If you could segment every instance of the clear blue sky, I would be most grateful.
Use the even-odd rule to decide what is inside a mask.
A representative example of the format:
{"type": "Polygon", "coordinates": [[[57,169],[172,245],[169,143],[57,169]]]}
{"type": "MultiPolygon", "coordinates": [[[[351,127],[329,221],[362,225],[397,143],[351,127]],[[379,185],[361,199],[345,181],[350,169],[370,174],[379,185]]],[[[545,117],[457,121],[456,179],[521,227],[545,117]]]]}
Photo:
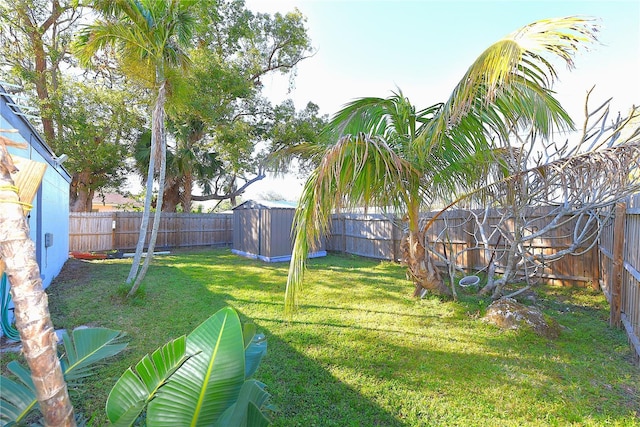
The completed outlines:
{"type": "MultiPolygon", "coordinates": [[[[276,102],[291,97],[300,109],[310,100],[319,105],[322,113],[331,115],[344,104],[357,97],[370,96],[388,97],[398,86],[416,107],[424,107],[447,99],[451,91],[468,67],[482,51],[497,40],[522,26],[539,19],[575,15],[595,17],[601,26],[600,42],[579,53],[575,59],[575,69],[570,73],[562,63],[556,63],[560,80],[554,87],[561,102],[577,122],[581,122],[585,93],[594,85],[593,101],[602,101],[612,96],[614,110],[625,110],[633,104],[640,105],[640,0],[579,1],[575,0],[546,1],[418,0],[413,1],[317,0],[249,0],[245,2],[250,10],[270,13],[290,11],[297,7],[307,18],[307,28],[317,53],[299,65],[294,90],[287,94],[287,82],[277,77],[265,79],[265,93],[276,102]]],[[[274,188],[273,181],[254,188],[249,196],[274,188]]],[[[293,193],[300,190],[292,187],[293,193]]]]}

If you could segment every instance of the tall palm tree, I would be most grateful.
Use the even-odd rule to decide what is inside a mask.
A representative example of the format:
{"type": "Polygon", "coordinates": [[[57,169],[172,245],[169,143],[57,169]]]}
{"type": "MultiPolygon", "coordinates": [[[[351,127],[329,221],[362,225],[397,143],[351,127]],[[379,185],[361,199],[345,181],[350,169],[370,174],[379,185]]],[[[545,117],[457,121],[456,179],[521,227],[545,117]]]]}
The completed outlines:
{"type": "Polygon", "coordinates": [[[133,263],[126,283],[134,282],[129,294],[135,293],[144,277],[152,259],[160,221],[166,170],[165,104],[171,71],[177,67],[187,67],[190,62],[185,50],[190,44],[195,24],[195,20],[188,10],[197,0],[96,0],[93,7],[101,14],[101,18],[83,30],[75,44],[75,49],[80,59],[85,65],[89,65],[91,59],[96,52],[109,47],[113,48],[126,74],[151,88],[155,96],[155,102],[152,113],[152,133],[151,152],[146,184],[146,193],[144,213],[133,263]],[[156,172],[158,176],[159,189],[153,225],[144,265],[140,269],[140,263],[146,238],[151,208],[152,189],[156,172]]]}
{"type": "Polygon", "coordinates": [[[508,139],[511,133],[527,127],[547,138],[555,129],[574,129],[571,119],[549,90],[557,75],[549,59],[556,56],[572,67],[572,56],[582,44],[595,41],[597,28],[590,19],[567,17],[534,22],[505,37],[485,50],[469,68],[446,102],[417,111],[400,92],[389,98],[363,98],[350,103],[333,117],[326,131],[327,141],[333,142],[324,148],[317,167],[306,182],[294,222],[295,241],[285,296],[285,308],[290,313],[297,305],[297,297],[301,289],[306,253],[328,231],[331,212],[336,208],[373,205],[390,209],[407,219],[408,231],[402,248],[410,275],[416,284],[416,294],[424,289],[443,294],[450,293],[425,251],[424,235],[419,225],[419,212],[436,201],[454,200],[457,192],[468,190],[479,180],[483,168],[478,166],[492,161],[492,138],[508,139]]]}

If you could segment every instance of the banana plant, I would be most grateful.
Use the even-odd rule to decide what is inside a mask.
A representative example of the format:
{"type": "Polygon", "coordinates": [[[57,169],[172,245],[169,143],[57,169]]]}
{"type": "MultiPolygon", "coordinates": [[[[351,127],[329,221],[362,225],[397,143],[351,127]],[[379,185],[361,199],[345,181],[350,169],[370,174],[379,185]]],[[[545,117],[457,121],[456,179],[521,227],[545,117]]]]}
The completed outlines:
{"type": "MultiPolygon", "coordinates": [[[[60,357],[61,364],[67,386],[72,391],[79,386],[83,379],[91,375],[97,363],[102,361],[121,352],[128,344],[122,342],[123,334],[119,331],[103,328],[86,328],[73,330],[71,337],[65,331],[62,335],[64,352],[60,357]]],[[[29,369],[24,366],[17,361],[12,361],[7,366],[8,370],[14,374],[18,381],[0,375],[0,388],[2,392],[0,396],[0,425],[19,425],[33,412],[39,410],[36,397],[36,393],[29,369]]]]}
{"type": "Polygon", "coordinates": [[[243,328],[236,312],[228,307],[219,311],[204,322],[188,335],[169,342],[127,370],[117,382],[110,393],[106,405],[107,418],[115,426],[131,426],[139,419],[146,408],[146,425],[155,427],[183,425],[196,426],[269,426],[268,412],[273,409],[269,404],[269,396],[263,383],[248,378],[254,373],[266,351],[266,341],[263,334],[255,334],[255,329],[251,324],[243,328]]]}

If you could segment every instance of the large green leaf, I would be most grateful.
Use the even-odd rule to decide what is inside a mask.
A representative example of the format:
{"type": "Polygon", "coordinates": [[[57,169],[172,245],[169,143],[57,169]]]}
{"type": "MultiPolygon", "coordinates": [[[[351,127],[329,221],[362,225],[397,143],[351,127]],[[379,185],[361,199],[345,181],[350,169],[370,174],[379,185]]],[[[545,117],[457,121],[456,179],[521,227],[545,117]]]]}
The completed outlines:
{"type": "Polygon", "coordinates": [[[16,361],[12,361],[6,366],[23,384],[18,383],[4,376],[0,376],[0,426],[11,425],[24,420],[33,410],[37,409],[37,403],[35,389],[30,374],[29,370],[16,361]]]}
{"type": "MultiPolygon", "coordinates": [[[[91,375],[95,364],[122,351],[128,345],[119,341],[124,335],[119,331],[103,328],[87,328],[73,330],[73,341],[67,333],[63,333],[63,339],[65,352],[61,358],[61,363],[65,379],[70,387],[76,385],[81,379],[91,375]]],[[[0,377],[0,405],[1,410],[0,419],[3,425],[10,425],[21,421],[34,410],[38,409],[37,401],[29,370],[16,361],[12,361],[7,365],[10,371],[20,379],[24,386],[4,376],[0,377]]]]}
{"type": "Polygon", "coordinates": [[[128,368],[115,385],[109,394],[106,405],[107,416],[112,424],[118,426],[130,426],[138,417],[148,402],[155,396],[157,391],[167,380],[188,358],[186,354],[186,337],[182,336],[175,340],[171,341],[155,351],[150,355],[145,355],[141,361],[136,364],[135,369],[128,368]]]}
{"type": "Polygon", "coordinates": [[[122,332],[105,328],[84,328],[82,329],[75,329],[72,333],[73,341],[65,331],[62,336],[65,350],[65,355],[61,358],[65,379],[71,386],[79,380],[92,374],[95,363],[119,353],[128,345],[119,341],[124,335],[122,332]]]}
{"type": "Polygon", "coordinates": [[[187,338],[187,354],[195,354],[181,366],[158,392],[156,398],[149,403],[147,413],[147,424],[155,426],[182,426],[213,425],[223,412],[236,401],[245,377],[245,359],[242,329],[237,313],[231,308],[227,307],[219,311],[195,329],[187,338]]]}
{"type": "MultiPolygon", "coordinates": [[[[249,344],[246,348],[245,353],[245,378],[250,378],[254,374],[267,350],[267,342],[264,334],[254,334],[249,344]]],[[[245,343],[246,341],[246,335],[245,337],[245,343]]]]}
{"type": "Polygon", "coordinates": [[[271,423],[268,417],[263,413],[262,409],[268,402],[270,395],[265,390],[265,385],[255,380],[248,380],[243,384],[237,400],[232,406],[227,409],[216,423],[215,427],[254,427],[267,426],[271,423]]]}

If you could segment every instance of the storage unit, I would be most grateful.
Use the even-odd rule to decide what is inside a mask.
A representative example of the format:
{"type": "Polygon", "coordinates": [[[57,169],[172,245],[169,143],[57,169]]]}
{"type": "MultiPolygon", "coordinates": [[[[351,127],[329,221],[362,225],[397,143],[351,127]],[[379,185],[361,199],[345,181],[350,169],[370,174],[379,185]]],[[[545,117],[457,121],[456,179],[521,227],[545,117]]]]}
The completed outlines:
{"type": "MultiPolygon", "coordinates": [[[[249,200],[233,208],[233,245],[232,252],[242,256],[259,259],[268,262],[279,262],[291,260],[293,242],[291,233],[296,204],[295,202],[278,201],[257,201],[249,200]]],[[[309,254],[309,258],[327,255],[323,241],[317,251],[309,254]]]]}

